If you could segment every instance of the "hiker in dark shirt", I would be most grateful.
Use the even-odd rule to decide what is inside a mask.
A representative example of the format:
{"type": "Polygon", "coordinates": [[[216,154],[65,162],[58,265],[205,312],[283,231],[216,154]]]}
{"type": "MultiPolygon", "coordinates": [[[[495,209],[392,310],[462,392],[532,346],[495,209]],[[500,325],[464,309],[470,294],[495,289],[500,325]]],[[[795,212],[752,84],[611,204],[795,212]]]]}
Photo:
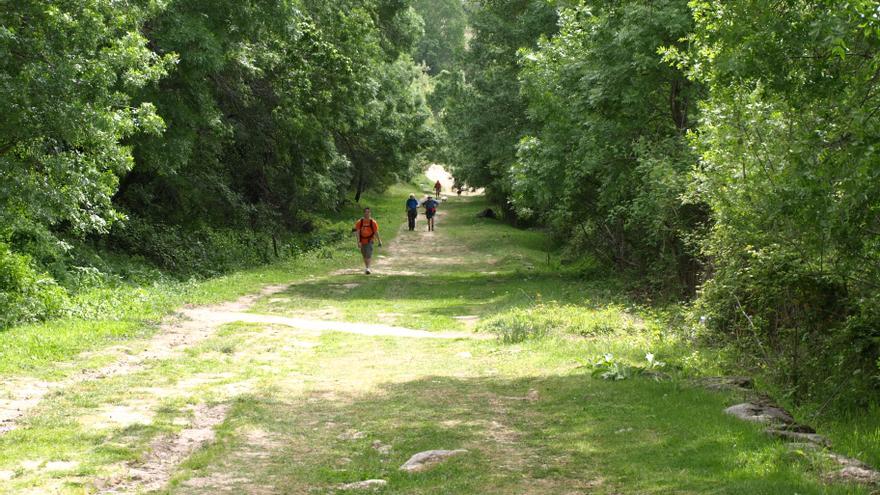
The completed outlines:
{"type": "Polygon", "coordinates": [[[439,203],[430,196],[428,196],[427,200],[421,205],[425,207],[425,212],[428,224],[428,231],[434,231],[434,218],[436,214],[436,210],[439,203]]]}
{"type": "Polygon", "coordinates": [[[406,202],[406,207],[408,222],[408,227],[410,231],[415,231],[416,218],[418,213],[419,201],[416,199],[414,194],[410,194],[409,198],[406,202]]]}

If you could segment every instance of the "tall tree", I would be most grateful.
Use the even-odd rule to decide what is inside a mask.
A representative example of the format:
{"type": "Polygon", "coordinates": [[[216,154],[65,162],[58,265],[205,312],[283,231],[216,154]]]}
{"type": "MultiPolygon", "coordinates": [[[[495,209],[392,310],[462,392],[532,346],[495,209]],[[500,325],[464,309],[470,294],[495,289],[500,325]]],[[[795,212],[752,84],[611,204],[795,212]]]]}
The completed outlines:
{"type": "Polygon", "coordinates": [[[691,32],[693,22],[686,0],[635,1],[587,2],[561,10],[560,31],[549,40],[543,40],[535,50],[523,51],[522,83],[530,120],[538,131],[519,142],[517,164],[511,168],[512,200],[521,216],[536,216],[554,227],[581,248],[620,266],[655,276],[658,282],[695,289],[698,266],[684,239],[707,217],[701,207],[681,202],[695,160],[684,137],[693,122],[700,90],[682,71],[663,63],[658,48],[674,45],[691,32]]]}

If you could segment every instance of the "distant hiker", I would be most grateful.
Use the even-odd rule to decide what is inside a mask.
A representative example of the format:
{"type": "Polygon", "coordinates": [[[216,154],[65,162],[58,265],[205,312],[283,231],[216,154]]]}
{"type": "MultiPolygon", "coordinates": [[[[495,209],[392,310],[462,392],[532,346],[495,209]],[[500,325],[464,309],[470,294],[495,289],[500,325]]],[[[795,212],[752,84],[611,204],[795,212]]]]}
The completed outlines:
{"type": "Polygon", "coordinates": [[[419,202],[416,198],[414,194],[410,194],[409,198],[406,202],[406,208],[408,221],[408,225],[410,232],[415,230],[416,219],[418,212],[419,202]]]}
{"type": "Polygon", "coordinates": [[[428,196],[427,200],[421,205],[425,207],[425,212],[427,220],[428,226],[428,231],[434,231],[434,218],[436,214],[436,210],[439,203],[430,196],[428,196]]]}
{"type": "Polygon", "coordinates": [[[379,234],[379,228],[377,223],[371,216],[371,209],[368,207],[364,209],[363,217],[357,221],[351,232],[358,232],[358,246],[362,254],[365,266],[364,274],[370,274],[371,261],[373,250],[373,239],[375,238],[380,248],[382,244],[379,234]]]}
{"type": "Polygon", "coordinates": [[[437,197],[439,198],[442,188],[441,182],[438,179],[435,183],[434,188],[437,197]]]}
{"type": "Polygon", "coordinates": [[[463,185],[458,179],[454,179],[453,188],[453,190],[456,190],[458,196],[462,196],[461,195],[463,191],[463,185]]]}

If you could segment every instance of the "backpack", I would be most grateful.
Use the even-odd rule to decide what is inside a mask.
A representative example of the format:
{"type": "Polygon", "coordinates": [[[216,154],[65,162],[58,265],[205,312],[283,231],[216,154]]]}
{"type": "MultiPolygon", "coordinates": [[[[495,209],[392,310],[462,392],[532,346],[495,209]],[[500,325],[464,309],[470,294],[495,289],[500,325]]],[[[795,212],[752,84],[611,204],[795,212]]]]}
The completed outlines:
{"type": "Polygon", "coordinates": [[[357,228],[359,232],[359,236],[361,243],[371,242],[374,236],[377,229],[377,225],[374,219],[370,219],[369,225],[364,225],[363,219],[360,219],[357,224],[357,228]],[[368,233],[365,235],[365,231],[368,233]]]}

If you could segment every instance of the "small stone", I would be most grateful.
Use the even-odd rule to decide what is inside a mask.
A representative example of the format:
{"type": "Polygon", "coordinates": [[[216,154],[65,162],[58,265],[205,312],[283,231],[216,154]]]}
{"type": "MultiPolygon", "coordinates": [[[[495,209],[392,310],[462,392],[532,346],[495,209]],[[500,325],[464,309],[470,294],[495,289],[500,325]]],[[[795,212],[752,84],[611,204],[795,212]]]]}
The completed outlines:
{"type": "Polygon", "coordinates": [[[825,477],[829,481],[855,483],[869,485],[876,485],[880,484],[880,472],[868,468],[857,466],[848,466],[825,477]]]}
{"type": "Polygon", "coordinates": [[[628,428],[622,428],[614,432],[617,434],[619,434],[631,432],[635,430],[631,427],[626,427],[628,428]]]}
{"type": "Polygon", "coordinates": [[[387,481],[380,479],[370,479],[366,480],[357,482],[349,483],[338,486],[338,490],[362,490],[369,489],[376,490],[387,485],[387,481]]]}
{"type": "Polygon", "coordinates": [[[392,446],[385,444],[379,440],[374,440],[372,444],[372,448],[376,450],[380,455],[389,455],[392,450],[392,446]]]}
{"type": "Polygon", "coordinates": [[[472,357],[472,355],[471,353],[467,351],[464,351],[457,354],[455,355],[460,358],[467,359],[472,357]]]}
{"type": "Polygon", "coordinates": [[[15,471],[4,470],[0,472],[0,481],[6,481],[11,480],[15,475],[15,471]]]}
{"type": "Polygon", "coordinates": [[[826,437],[815,433],[806,433],[773,428],[765,429],[765,433],[773,437],[782,439],[783,440],[804,443],[804,442],[829,447],[831,443],[826,437]]]}
{"type": "Polygon", "coordinates": [[[469,452],[463,449],[455,450],[433,450],[425,451],[415,454],[405,463],[400,468],[400,470],[411,472],[418,472],[423,471],[454,456],[469,452]]]}
{"type": "Polygon", "coordinates": [[[367,435],[365,433],[354,429],[350,429],[336,437],[341,440],[345,440],[349,441],[361,439],[367,435]]]}
{"type": "Polygon", "coordinates": [[[527,400],[531,402],[535,402],[539,400],[540,398],[539,392],[535,389],[530,389],[532,390],[529,390],[526,396],[526,400],[527,400]]]}

